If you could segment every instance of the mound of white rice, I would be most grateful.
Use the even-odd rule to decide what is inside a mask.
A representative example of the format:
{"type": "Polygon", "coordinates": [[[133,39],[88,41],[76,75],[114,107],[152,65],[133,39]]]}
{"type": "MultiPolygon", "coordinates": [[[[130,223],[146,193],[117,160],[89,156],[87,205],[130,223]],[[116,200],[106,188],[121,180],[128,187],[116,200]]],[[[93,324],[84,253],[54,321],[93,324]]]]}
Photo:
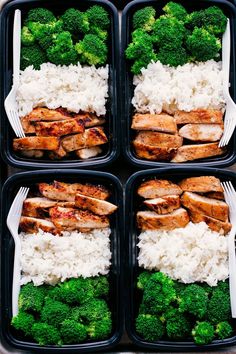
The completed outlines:
{"type": "Polygon", "coordinates": [[[111,261],[110,241],[109,237],[111,230],[107,228],[105,229],[95,229],[89,233],[71,232],[64,232],[62,237],[54,236],[50,233],[47,233],[40,230],[38,234],[28,234],[20,233],[21,245],[21,268],[22,274],[21,285],[25,284],[31,281],[37,286],[46,283],[53,285],[69,278],[82,276],[83,278],[108,274],[111,261]]]}
{"type": "Polygon", "coordinates": [[[50,109],[62,107],[78,114],[79,110],[96,113],[98,116],[106,113],[105,105],[108,94],[108,66],[97,68],[94,66],[86,66],[82,67],[80,64],[67,66],[57,66],[51,63],[44,63],[39,70],[35,70],[30,66],[20,73],[20,84],[17,93],[17,98],[19,113],[20,116],[24,116],[32,111],[33,108],[45,106],[50,109]]]}
{"type": "Polygon", "coordinates": [[[148,231],[142,232],[139,236],[139,241],[138,246],[140,250],[138,258],[139,266],[149,270],[154,270],[163,272],[175,280],[178,280],[184,283],[205,282],[212,286],[216,286],[218,281],[227,279],[229,271],[228,268],[228,249],[227,236],[223,236],[216,232],[210,230],[208,226],[203,222],[196,224],[190,223],[184,228],[180,228],[170,231],[148,231]]]}
{"type": "Polygon", "coordinates": [[[136,110],[141,113],[159,113],[163,110],[168,112],[172,112],[177,109],[185,111],[189,111],[200,108],[207,108],[220,109],[224,108],[224,101],[222,87],[222,83],[223,75],[221,69],[221,62],[217,62],[213,60],[196,64],[190,63],[175,68],[164,65],[159,61],[150,63],[146,69],[142,69],[142,73],[134,78],[133,82],[136,87],[134,93],[132,103],[136,110]]]}

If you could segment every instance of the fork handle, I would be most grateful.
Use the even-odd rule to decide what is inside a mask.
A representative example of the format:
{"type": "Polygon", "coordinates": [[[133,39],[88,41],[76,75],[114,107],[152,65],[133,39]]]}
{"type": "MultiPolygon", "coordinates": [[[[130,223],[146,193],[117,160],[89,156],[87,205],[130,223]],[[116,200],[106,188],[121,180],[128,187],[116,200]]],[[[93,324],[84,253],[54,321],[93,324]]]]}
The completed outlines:
{"type": "Polygon", "coordinates": [[[229,280],[230,292],[231,310],[232,318],[236,318],[236,264],[235,245],[235,238],[236,228],[232,228],[232,229],[228,237],[228,246],[229,254],[228,252],[229,260],[229,280]]]}
{"type": "Polygon", "coordinates": [[[21,40],[21,12],[19,9],[15,10],[14,18],[13,35],[13,85],[18,85],[19,83],[20,63],[21,40]]]}
{"type": "Polygon", "coordinates": [[[14,237],[15,243],[14,261],[13,274],[12,293],[12,315],[15,316],[18,314],[18,302],[20,291],[21,270],[21,246],[20,241],[18,242],[15,241],[18,240],[18,234],[17,237],[14,237]]]}

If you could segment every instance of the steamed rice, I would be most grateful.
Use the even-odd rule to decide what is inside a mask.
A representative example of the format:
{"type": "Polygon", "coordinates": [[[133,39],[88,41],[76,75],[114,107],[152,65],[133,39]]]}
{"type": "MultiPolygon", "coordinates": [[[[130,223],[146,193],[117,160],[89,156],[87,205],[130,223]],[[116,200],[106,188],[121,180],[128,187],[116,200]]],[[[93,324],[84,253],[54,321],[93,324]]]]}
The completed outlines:
{"type": "Polygon", "coordinates": [[[228,265],[228,242],[227,237],[211,230],[209,228],[205,222],[194,224],[191,222],[184,228],[180,228],[170,231],[162,231],[162,230],[142,232],[139,236],[139,241],[138,246],[140,250],[138,258],[139,266],[149,270],[161,271],[169,276],[174,280],[178,280],[184,283],[205,282],[212,286],[216,286],[218,281],[227,279],[229,274],[228,265]]]}
{"type": "Polygon", "coordinates": [[[142,73],[134,78],[133,82],[135,86],[134,95],[132,103],[137,112],[157,114],[164,110],[170,113],[177,109],[189,112],[189,111],[201,108],[224,109],[224,102],[222,86],[223,84],[223,73],[221,69],[222,64],[213,60],[205,61],[197,64],[192,63],[188,63],[182,66],[176,68],[161,64],[159,61],[150,63],[146,69],[142,69],[142,73]]]}
{"type": "Polygon", "coordinates": [[[41,65],[40,70],[34,70],[32,66],[27,67],[25,70],[20,72],[20,84],[17,93],[18,110],[20,116],[24,116],[28,114],[36,107],[46,107],[50,109],[55,109],[61,107],[68,109],[69,111],[77,113],[81,110],[83,111],[96,113],[98,116],[105,115],[106,111],[105,105],[108,94],[108,66],[97,68],[94,66],[86,66],[82,67],[80,64],[67,66],[57,66],[51,63],[45,63],[41,65]]]}
{"type": "Polygon", "coordinates": [[[50,233],[44,232],[40,230],[37,234],[28,234],[20,233],[21,245],[21,267],[22,275],[21,284],[25,284],[31,281],[37,286],[46,283],[53,285],[59,282],[62,282],[69,278],[82,276],[83,278],[108,274],[111,261],[110,241],[109,236],[111,232],[110,228],[104,229],[95,229],[88,233],[75,232],[64,232],[62,237],[54,236],[50,233]]]}

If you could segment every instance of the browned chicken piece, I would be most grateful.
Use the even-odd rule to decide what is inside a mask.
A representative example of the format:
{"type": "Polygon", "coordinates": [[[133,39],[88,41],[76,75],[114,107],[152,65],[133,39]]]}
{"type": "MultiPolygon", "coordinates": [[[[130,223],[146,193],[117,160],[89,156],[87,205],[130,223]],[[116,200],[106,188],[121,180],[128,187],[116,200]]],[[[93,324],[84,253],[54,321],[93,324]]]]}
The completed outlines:
{"type": "Polygon", "coordinates": [[[225,153],[226,149],[218,147],[218,143],[205,143],[207,144],[189,145],[181,146],[180,149],[179,147],[175,156],[171,161],[171,162],[175,162],[177,163],[189,161],[199,159],[205,158],[222,155],[225,153]]]}
{"type": "Polygon", "coordinates": [[[54,151],[50,151],[49,154],[49,158],[53,160],[56,160],[54,159],[58,160],[63,158],[67,156],[67,153],[62,146],[60,142],[59,148],[58,149],[54,151]]]}
{"type": "Polygon", "coordinates": [[[206,198],[207,197],[219,200],[225,200],[224,195],[224,193],[222,192],[210,192],[206,194],[206,198]]]}
{"type": "Polygon", "coordinates": [[[30,137],[27,137],[14,139],[13,142],[13,147],[14,151],[23,150],[57,150],[59,147],[59,139],[56,137],[43,137],[34,136],[30,137]]]}
{"type": "Polygon", "coordinates": [[[79,119],[68,119],[66,120],[57,121],[49,122],[36,122],[35,127],[36,135],[41,136],[57,136],[59,137],[65,135],[76,133],[83,133],[85,129],[83,120],[79,119]]]}
{"type": "Polygon", "coordinates": [[[23,206],[22,215],[27,216],[39,218],[41,218],[45,217],[45,214],[48,214],[48,209],[52,207],[57,206],[73,208],[75,207],[75,203],[73,202],[61,202],[50,200],[46,198],[42,197],[35,197],[31,198],[28,198],[24,201],[23,206]]]}
{"type": "Polygon", "coordinates": [[[98,118],[95,114],[91,113],[80,113],[82,114],[75,115],[75,118],[81,119],[83,122],[86,128],[89,128],[95,126],[101,125],[105,123],[105,119],[103,118],[98,118]]]}
{"type": "Polygon", "coordinates": [[[220,233],[225,235],[229,233],[231,229],[232,225],[228,222],[227,221],[225,222],[219,220],[208,216],[198,212],[197,210],[194,211],[189,213],[190,217],[190,220],[195,223],[205,222],[209,227],[212,230],[220,233]]]}
{"type": "Polygon", "coordinates": [[[50,209],[49,213],[52,221],[58,229],[67,230],[76,230],[82,228],[87,228],[91,229],[98,228],[104,228],[109,227],[109,220],[107,216],[98,216],[87,210],[78,210],[71,208],[54,207],[50,209]]]}
{"type": "Polygon", "coordinates": [[[22,216],[20,220],[20,225],[19,225],[22,232],[31,233],[37,233],[39,230],[40,229],[45,232],[49,232],[54,234],[58,232],[57,231],[54,224],[50,221],[43,219],[34,218],[32,217],[22,216]]]}
{"type": "Polygon", "coordinates": [[[181,198],[181,202],[183,206],[192,211],[197,210],[197,211],[213,218],[218,219],[222,221],[228,221],[229,208],[227,204],[225,202],[218,200],[201,196],[195,193],[189,192],[184,192],[184,193],[181,198]]]}
{"type": "Polygon", "coordinates": [[[138,113],[133,116],[131,128],[137,130],[149,130],[167,133],[174,134],[178,133],[177,132],[177,126],[175,121],[173,117],[169,115],[164,113],[158,114],[138,114],[138,113]]]}
{"type": "Polygon", "coordinates": [[[175,112],[174,117],[177,124],[200,123],[211,123],[222,124],[223,122],[223,112],[218,110],[206,109],[196,109],[198,110],[189,111],[191,112],[179,111],[175,112]]]}
{"type": "Polygon", "coordinates": [[[103,128],[97,127],[94,128],[86,129],[84,133],[82,134],[78,134],[70,136],[68,136],[62,139],[62,145],[64,149],[68,152],[81,149],[86,147],[90,147],[107,143],[108,140],[104,132],[103,128]]]}
{"type": "Polygon", "coordinates": [[[48,121],[57,121],[67,119],[71,117],[70,113],[68,112],[64,109],[55,109],[55,110],[42,107],[36,107],[38,108],[34,108],[32,112],[31,112],[26,116],[23,118],[27,119],[32,122],[34,121],[34,122],[43,120],[48,121]]]}
{"type": "Polygon", "coordinates": [[[181,204],[180,203],[180,199],[179,195],[167,195],[169,196],[165,196],[153,199],[147,200],[144,201],[144,203],[149,209],[153,210],[158,214],[166,214],[170,213],[179,208],[180,208],[181,204]]]}
{"type": "Polygon", "coordinates": [[[184,179],[178,183],[180,187],[183,191],[196,192],[200,193],[217,192],[223,192],[223,189],[220,183],[219,179],[213,176],[202,176],[198,177],[192,177],[184,179]]]}
{"type": "Polygon", "coordinates": [[[186,226],[189,222],[189,218],[188,214],[186,210],[182,208],[180,208],[176,210],[169,214],[161,215],[158,214],[153,211],[139,211],[137,214],[137,221],[138,227],[142,230],[172,230],[176,228],[181,228],[186,226]]]}
{"type": "Polygon", "coordinates": [[[109,202],[95,198],[83,195],[84,194],[77,193],[75,197],[75,206],[80,209],[84,210],[88,209],[89,210],[95,214],[100,215],[107,215],[112,214],[116,209],[117,211],[117,206],[109,202]]]}
{"type": "Polygon", "coordinates": [[[94,157],[95,157],[101,153],[102,151],[102,149],[98,146],[94,146],[96,147],[86,148],[79,150],[75,151],[76,155],[81,159],[88,159],[94,157]]]}
{"type": "Polygon", "coordinates": [[[35,125],[29,120],[28,116],[25,116],[20,118],[23,129],[26,134],[35,134],[35,125]]]}
{"type": "Polygon", "coordinates": [[[53,200],[58,200],[63,201],[74,202],[76,193],[79,193],[99,199],[104,200],[108,199],[109,193],[107,189],[102,186],[97,186],[89,184],[74,183],[72,184],[63,183],[63,182],[54,181],[52,184],[44,183],[39,183],[39,191],[43,196],[53,200]]]}
{"type": "Polygon", "coordinates": [[[155,179],[153,180],[149,180],[145,182],[142,183],[139,187],[137,191],[138,195],[144,198],[148,199],[152,199],[161,197],[169,195],[180,195],[182,194],[182,190],[178,185],[171,182],[172,181],[164,180],[159,180],[155,179]]]}
{"type": "Polygon", "coordinates": [[[21,150],[20,154],[25,157],[30,158],[42,158],[44,155],[44,151],[38,150],[21,150]]]}
{"type": "Polygon", "coordinates": [[[179,131],[179,135],[189,140],[193,141],[212,142],[219,141],[223,133],[223,125],[217,124],[185,124],[179,131]]]}

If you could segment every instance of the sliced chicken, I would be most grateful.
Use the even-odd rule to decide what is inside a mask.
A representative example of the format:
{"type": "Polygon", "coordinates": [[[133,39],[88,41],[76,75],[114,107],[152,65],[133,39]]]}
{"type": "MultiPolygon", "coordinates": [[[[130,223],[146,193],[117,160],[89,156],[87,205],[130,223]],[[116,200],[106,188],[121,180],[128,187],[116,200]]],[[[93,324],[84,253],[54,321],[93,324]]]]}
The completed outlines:
{"type": "Polygon", "coordinates": [[[38,218],[37,217],[41,218],[45,216],[45,214],[48,214],[48,209],[55,206],[67,207],[74,208],[76,203],[72,202],[59,202],[47,199],[48,198],[40,197],[34,197],[32,198],[28,198],[24,201],[23,206],[22,215],[27,216],[34,217],[38,218]]]}
{"type": "Polygon", "coordinates": [[[166,214],[170,213],[179,208],[180,208],[180,199],[179,195],[167,195],[169,196],[165,196],[153,199],[147,200],[144,201],[144,203],[149,209],[153,210],[158,214],[166,214]]]}
{"type": "Polygon", "coordinates": [[[177,153],[171,161],[171,162],[175,162],[177,163],[189,161],[199,159],[205,158],[222,155],[225,153],[226,149],[224,148],[220,148],[218,147],[218,143],[209,143],[205,144],[193,145],[188,145],[182,146],[178,148],[177,153]]]}
{"type": "Polygon", "coordinates": [[[229,233],[231,229],[232,225],[228,222],[224,222],[208,216],[198,212],[197,210],[194,211],[189,213],[190,217],[190,220],[195,223],[205,222],[209,227],[212,230],[220,233],[225,235],[229,233]]]}
{"type": "Polygon", "coordinates": [[[22,216],[20,220],[20,225],[19,225],[22,232],[31,233],[38,233],[39,229],[40,229],[45,232],[49,232],[55,234],[57,233],[57,231],[54,224],[50,221],[43,219],[34,218],[32,217],[22,216]]]}
{"type": "Polygon", "coordinates": [[[101,153],[102,153],[102,149],[98,146],[94,146],[96,147],[86,148],[79,150],[75,151],[76,155],[81,159],[88,159],[94,157],[95,157],[101,153]]]}
{"type": "Polygon", "coordinates": [[[61,142],[58,149],[54,151],[50,151],[49,154],[49,158],[53,160],[58,159],[56,160],[61,159],[67,156],[68,154],[64,149],[62,146],[61,142]]]}
{"type": "Polygon", "coordinates": [[[195,193],[189,192],[184,192],[184,193],[181,198],[181,202],[183,206],[192,211],[196,210],[203,214],[222,221],[228,221],[229,208],[227,204],[225,202],[218,200],[201,196],[195,193]]]}
{"type": "Polygon", "coordinates": [[[25,157],[30,158],[42,158],[44,155],[44,151],[38,150],[21,150],[20,154],[25,157]]]}
{"type": "Polygon", "coordinates": [[[98,118],[95,114],[91,113],[81,113],[77,115],[75,115],[75,118],[82,120],[86,128],[88,128],[104,124],[105,123],[105,119],[103,118],[98,118]]]}
{"type": "Polygon", "coordinates": [[[36,135],[41,136],[58,136],[58,137],[70,134],[77,133],[83,133],[85,129],[84,126],[83,120],[77,119],[67,119],[67,120],[48,122],[36,122],[35,127],[36,135]]]}
{"type": "Polygon", "coordinates": [[[26,134],[35,134],[36,130],[35,132],[35,125],[29,120],[28,116],[27,116],[20,118],[23,129],[26,134]]]}
{"type": "Polygon", "coordinates": [[[90,147],[107,143],[108,140],[104,132],[103,128],[97,127],[94,128],[86,129],[84,133],[82,134],[75,134],[77,135],[68,136],[62,139],[62,145],[65,150],[69,152],[72,151],[81,149],[86,147],[90,147]]]}
{"type": "Polygon", "coordinates": [[[177,124],[182,124],[195,123],[193,124],[200,123],[211,123],[222,124],[223,122],[223,112],[218,110],[204,109],[199,109],[188,112],[182,111],[176,111],[174,115],[175,120],[177,124]]]}
{"type": "Polygon", "coordinates": [[[34,136],[30,137],[27,137],[14,139],[13,142],[13,148],[15,151],[22,150],[57,150],[59,147],[59,139],[56,137],[43,137],[34,136]]]}
{"type": "Polygon", "coordinates": [[[158,114],[138,114],[138,113],[133,116],[132,124],[131,128],[137,130],[149,130],[168,133],[172,134],[176,134],[177,132],[177,126],[175,121],[173,117],[169,115],[164,113],[158,114]]]}
{"type": "Polygon", "coordinates": [[[109,227],[109,220],[107,216],[98,216],[87,210],[78,210],[70,208],[55,207],[50,209],[49,213],[51,217],[52,222],[54,223],[57,228],[64,230],[76,230],[82,228],[87,228],[91,229],[98,228],[104,228],[109,227]]]}
{"type": "Polygon", "coordinates": [[[153,179],[142,183],[139,187],[137,191],[138,195],[144,198],[148,199],[152,199],[161,197],[169,195],[180,195],[182,194],[182,190],[178,185],[171,182],[172,181],[165,180],[161,180],[153,179]]]}
{"type": "Polygon", "coordinates": [[[83,195],[84,194],[77,193],[75,197],[75,206],[80,209],[84,210],[88,209],[89,210],[95,214],[100,215],[107,215],[112,214],[116,209],[117,211],[117,206],[109,202],[95,198],[83,195]]]}
{"type": "Polygon", "coordinates": [[[179,131],[179,135],[189,140],[193,141],[212,142],[219,141],[223,133],[223,125],[217,124],[185,124],[179,131]]]}
{"type": "Polygon", "coordinates": [[[109,193],[107,189],[102,186],[97,186],[88,184],[75,183],[71,184],[55,181],[51,184],[45,183],[39,183],[39,190],[42,195],[50,199],[55,200],[74,202],[76,193],[79,193],[99,199],[104,200],[108,199],[109,193]]]}
{"type": "Polygon", "coordinates": [[[215,192],[223,192],[223,189],[220,183],[219,179],[213,176],[202,176],[198,177],[192,177],[184,179],[178,183],[180,187],[183,191],[196,192],[202,193],[215,192]]]}
{"type": "Polygon", "coordinates": [[[186,210],[182,208],[176,210],[169,214],[161,215],[158,214],[153,211],[139,211],[137,214],[137,221],[138,227],[142,230],[172,230],[176,228],[178,228],[185,227],[189,222],[189,218],[188,214],[186,210]]]}
{"type": "Polygon", "coordinates": [[[210,192],[206,194],[206,198],[207,197],[219,200],[225,200],[224,195],[224,193],[222,192],[210,192]]]}
{"type": "Polygon", "coordinates": [[[34,121],[34,122],[43,120],[48,121],[55,121],[67,119],[71,117],[70,113],[64,109],[59,108],[54,110],[42,107],[36,107],[38,108],[34,108],[32,112],[31,112],[26,116],[24,118],[32,122],[34,121]]]}

